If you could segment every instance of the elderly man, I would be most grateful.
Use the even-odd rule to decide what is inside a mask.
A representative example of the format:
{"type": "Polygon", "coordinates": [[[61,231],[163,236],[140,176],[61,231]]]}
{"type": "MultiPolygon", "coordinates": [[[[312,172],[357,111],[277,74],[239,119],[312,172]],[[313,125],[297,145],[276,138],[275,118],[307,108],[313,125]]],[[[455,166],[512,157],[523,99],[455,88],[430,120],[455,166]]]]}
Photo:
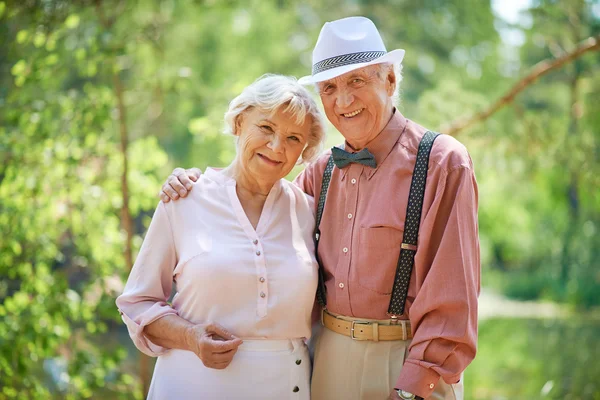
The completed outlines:
{"type": "MultiPolygon", "coordinates": [[[[401,76],[398,71],[405,50],[387,51],[374,24],[365,17],[353,17],[325,23],[314,50],[312,75],[300,79],[303,84],[316,84],[327,117],[345,138],[345,144],[328,151],[301,173],[294,182],[317,200],[317,255],[321,266],[318,299],[322,306],[321,321],[324,327],[314,338],[315,352],[311,393],[314,400],[353,399],[411,399],[416,398],[463,399],[462,373],[476,355],[477,329],[477,302],[480,286],[480,267],[477,216],[478,193],[471,159],[464,146],[451,137],[431,132],[403,116],[393,105],[401,76]]],[[[163,188],[163,201],[187,195],[186,187],[199,176],[199,171],[176,169],[163,188]]]]}

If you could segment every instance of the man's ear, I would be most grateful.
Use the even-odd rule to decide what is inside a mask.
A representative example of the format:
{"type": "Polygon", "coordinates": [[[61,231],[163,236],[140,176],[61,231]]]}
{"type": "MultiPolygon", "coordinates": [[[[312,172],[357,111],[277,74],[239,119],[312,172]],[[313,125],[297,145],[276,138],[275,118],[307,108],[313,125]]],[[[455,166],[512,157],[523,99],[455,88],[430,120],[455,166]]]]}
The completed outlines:
{"type": "Polygon", "coordinates": [[[388,95],[391,96],[394,94],[397,83],[395,72],[393,66],[390,66],[386,78],[386,84],[388,91],[388,95]]]}

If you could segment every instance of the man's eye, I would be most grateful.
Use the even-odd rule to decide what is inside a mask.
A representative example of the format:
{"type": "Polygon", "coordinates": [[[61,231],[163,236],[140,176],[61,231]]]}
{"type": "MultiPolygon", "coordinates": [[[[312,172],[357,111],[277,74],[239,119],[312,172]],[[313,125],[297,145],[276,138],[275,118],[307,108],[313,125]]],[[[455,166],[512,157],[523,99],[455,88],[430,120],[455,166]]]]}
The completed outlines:
{"type": "Polygon", "coordinates": [[[322,92],[326,93],[330,93],[333,89],[333,86],[331,85],[327,85],[322,88],[322,92]]]}
{"type": "Polygon", "coordinates": [[[300,139],[296,136],[289,136],[288,139],[290,139],[294,141],[300,142],[300,139]]]}
{"type": "Polygon", "coordinates": [[[355,78],[350,82],[355,83],[361,83],[364,81],[360,78],[355,78]]]}

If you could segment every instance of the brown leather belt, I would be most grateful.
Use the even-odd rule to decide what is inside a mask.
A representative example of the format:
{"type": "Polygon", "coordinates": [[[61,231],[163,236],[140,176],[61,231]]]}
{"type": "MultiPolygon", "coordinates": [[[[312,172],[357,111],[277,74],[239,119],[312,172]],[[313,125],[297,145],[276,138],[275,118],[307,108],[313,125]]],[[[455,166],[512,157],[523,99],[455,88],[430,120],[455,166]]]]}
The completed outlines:
{"type": "Polygon", "coordinates": [[[412,335],[410,321],[406,320],[401,320],[393,321],[388,325],[381,324],[376,322],[371,322],[358,320],[348,321],[337,317],[324,310],[321,318],[323,325],[330,330],[339,334],[350,337],[354,340],[365,341],[386,341],[405,340],[412,339],[412,335]]]}

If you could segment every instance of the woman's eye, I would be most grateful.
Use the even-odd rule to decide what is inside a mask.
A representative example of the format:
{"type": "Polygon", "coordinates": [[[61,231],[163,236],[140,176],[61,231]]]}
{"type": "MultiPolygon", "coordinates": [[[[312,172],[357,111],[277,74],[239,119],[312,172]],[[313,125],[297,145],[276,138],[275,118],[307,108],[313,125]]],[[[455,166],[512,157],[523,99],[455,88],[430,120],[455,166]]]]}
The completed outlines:
{"type": "Polygon", "coordinates": [[[300,139],[296,136],[292,136],[288,137],[288,138],[294,141],[300,142],[300,139]]]}
{"type": "Polygon", "coordinates": [[[267,125],[260,125],[259,127],[260,129],[265,130],[269,132],[272,132],[273,131],[271,127],[267,125]]]}

